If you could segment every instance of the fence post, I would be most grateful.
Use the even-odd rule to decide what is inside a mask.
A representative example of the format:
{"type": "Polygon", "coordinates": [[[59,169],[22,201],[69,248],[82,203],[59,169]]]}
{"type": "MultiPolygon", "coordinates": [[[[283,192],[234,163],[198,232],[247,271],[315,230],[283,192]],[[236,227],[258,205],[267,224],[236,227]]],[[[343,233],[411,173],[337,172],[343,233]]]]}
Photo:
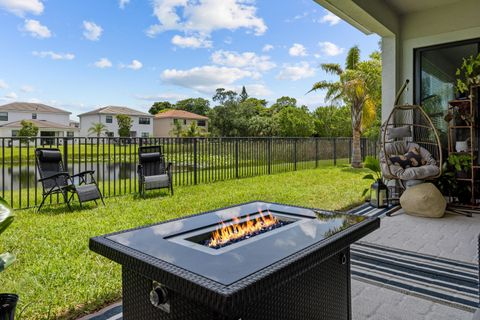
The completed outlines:
{"type": "Polygon", "coordinates": [[[239,178],[239,148],[238,139],[235,139],[235,172],[236,178],[239,178]]]}
{"type": "Polygon", "coordinates": [[[196,186],[197,182],[197,138],[193,138],[193,143],[194,163],[194,183],[196,186]]]}
{"type": "Polygon", "coordinates": [[[366,150],[367,152],[366,147],[366,142],[365,138],[361,138],[361,157],[363,162],[365,160],[366,150]]]}
{"type": "Polygon", "coordinates": [[[296,172],[297,168],[297,140],[298,139],[294,138],[294,169],[296,172]]]}
{"type": "Polygon", "coordinates": [[[318,168],[318,159],[319,161],[318,157],[319,143],[319,139],[317,136],[315,139],[315,167],[318,168]]]}
{"type": "Polygon", "coordinates": [[[65,172],[69,172],[68,165],[68,138],[63,138],[63,156],[64,170],[65,172]]]}
{"type": "Polygon", "coordinates": [[[271,172],[271,154],[272,142],[273,138],[271,136],[268,141],[268,173],[270,176],[271,172]]]}
{"type": "Polygon", "coordinates": [[[350,165],[352,161],[352,137],[350,137],[349,140],[348,155],[348,161],[350,165]]]}
{"type": "Polygon", "coordinates": [[[337,164],[337,145],[336,141],[337,143],[335,136],[333,139],[333,158],[334,166],[338,165],[337,164]]]}

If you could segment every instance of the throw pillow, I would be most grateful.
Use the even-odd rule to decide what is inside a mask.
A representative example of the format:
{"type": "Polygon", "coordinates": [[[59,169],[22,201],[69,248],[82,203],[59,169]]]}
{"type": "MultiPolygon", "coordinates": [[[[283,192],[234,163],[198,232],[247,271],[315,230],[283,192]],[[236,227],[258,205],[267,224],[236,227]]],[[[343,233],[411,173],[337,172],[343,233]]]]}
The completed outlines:
{"type": "Polygon", "coordinates": [[[411,133],[410,126],[401,126],[403,127],[390,128],[388,129],[387,134],[389,140],[405,138],[406,137],[410,137],[411,135],[411,133]]]}
{"type": "Polygon", "coordinates": [[[412,148],[404,155],[395,155],[390,157],[389,160],[395,165],[401,166],[401,167],[405,169],[411,167],[417,167],[421,166],[425,164],[425,160],[423,160],[418,149],[416,148],[412,148]]]}

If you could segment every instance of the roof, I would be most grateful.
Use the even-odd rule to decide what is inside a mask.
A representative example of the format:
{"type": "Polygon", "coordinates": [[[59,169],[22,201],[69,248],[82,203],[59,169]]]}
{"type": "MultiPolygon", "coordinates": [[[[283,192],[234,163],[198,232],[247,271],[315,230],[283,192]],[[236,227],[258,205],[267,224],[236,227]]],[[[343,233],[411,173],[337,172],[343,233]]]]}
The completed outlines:
{"type": "MultiPolygon", "coordinates": [[[[76,128],[73,128],[73,127],[49,121],[43,120],[38,120],[30,119],[25,121],[32,122],[36,127],[44,129],[44,128],[57,129],[66,129],[71,130],[76,128]]],[[[0,128],[20,128],[22,127],[21,122],[22,120],[18,121],[12,122],[2,125],[0,125],[0,128]]]]}
{"type": "Polygon", "coordinates": [[[162,112],[155,115],[155,119],[170,118],[188,119],[201,120],[206,120],[210,119],[208,117],[189,112],[182,110],[167,110],[169,111],[162,112]]]}
{"type": "Polygon", "coordinates": [[[44,104],[38,103],[16,102],[12,102],[14,103],[11,103],[0,106],[0,111],[20,111],[29,112],[50,113],[56,113],[71,114],[71,112],[49,106],[44,104]]]}
{"type": "Polygon", "coordinates": [[[144,112],[121,106],[105,106],[107,107],[103,107],[78,115],[79,117],[87,115],[105,114],[106,115],[120,115],[118,114],[133,116],[146,116],[151,117],[153,116],[149,114],[144,112]]]}

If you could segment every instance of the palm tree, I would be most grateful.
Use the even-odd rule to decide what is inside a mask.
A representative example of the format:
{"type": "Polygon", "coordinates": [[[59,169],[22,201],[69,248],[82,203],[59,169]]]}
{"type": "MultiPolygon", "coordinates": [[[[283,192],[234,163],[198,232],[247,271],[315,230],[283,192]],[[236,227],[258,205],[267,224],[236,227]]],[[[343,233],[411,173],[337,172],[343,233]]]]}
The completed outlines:
{"type": "Polygon", "coordinates": [[[178,138],[184,134],[183,126],[178,119],[175,119],[174,122],[174,127],[169,133],[174,136],[178,138]]]}
{"type": "Polygon", "coordinates": [[[187,130],[183,132],[183,136],[186,137],[193,137],[204,136],[206,133],[205,129],[198,126],[196,122],[194,121],[193,120],[187,130]]]}
{"type": "Polygon", "coordinates": [[[360,51],[358,47],[354,46],[348,52],[344,70],[339,64],[333,63],[322,64],[321,67],[326,73],[334,75],[338,77],[337,81],[331,81],[323,80],[314,84],[312,88],[309,92],[319,90],[326,90],[326,100],[335,103],[342,102],[351,108],[351,121],[353,134],[352,161],[352,167],[358,168],[362,167],[361,160],[361,151],[360,144],[362,131],[375,121],[377,106],[379,104],[381,93],[381,63],[379,54],[372,54],[369,60],[365,61],[360,61],[360,51]]]}
{"type": "Polygon", "coordinates": [[[101,135],[107,132],[107,128],[105,124],[98,122],[100,123],[93,123],[91,127],[88,130],[89,134],[93,134],[97,136],[97,137],[101,137],[101,135]]]}

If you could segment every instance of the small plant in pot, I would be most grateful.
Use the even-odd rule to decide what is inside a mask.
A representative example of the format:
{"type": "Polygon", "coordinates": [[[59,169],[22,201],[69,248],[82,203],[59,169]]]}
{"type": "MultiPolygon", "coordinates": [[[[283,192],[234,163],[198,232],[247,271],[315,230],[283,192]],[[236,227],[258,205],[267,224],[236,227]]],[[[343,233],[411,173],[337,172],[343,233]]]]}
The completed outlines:
{"type": "Polygon", "coordinates": [[[456,73],[457,79],[456,89],[458,93],[459,93],[461,97],[466,97],[472,85],[480,85],[480,53],[475,57],[473,55],[467,58],[464,58],[461,67],[457,69],[456,73]]]}
{"type": "Polygon", "coordinates": [[[448,158],[448,163],[451,168],[454,169],[456,177],[459,178],[469,178],[471,174],[470,169],[471,171],[471,165],[472,159],[470,154],[451,154],[448,158]]]}
{"type": "Polygon", "coordinates": [[[377,207],[386,207],[388,204],[388,187],[383,183],[381,174],[381,170],[379,160],[371,156],[366,156],[364,163],[364,168],[368,169],[373,172],[364,176],[363,179],[372,180],[375,182],[369,188],[365,188],[363,192],[362,196],[365,196],[370,190],[370,205],[377,207]]]}
{"type": "MultiPolygon", "coordinates": [[[[14,294],[0,293],[0,319],[13,320],[15,316],[15,310],[18,299],[18,296],[14,294]]],[[[13,222],[14,218],[12,210],[8,204],[0,196],[0,234],[2,234],[12,222],[13,222]]],[[[0,272],[4,271],[8,267],[15,261],[15,256],[10,253],[2,253],[0,256],[0,272]]]]}

